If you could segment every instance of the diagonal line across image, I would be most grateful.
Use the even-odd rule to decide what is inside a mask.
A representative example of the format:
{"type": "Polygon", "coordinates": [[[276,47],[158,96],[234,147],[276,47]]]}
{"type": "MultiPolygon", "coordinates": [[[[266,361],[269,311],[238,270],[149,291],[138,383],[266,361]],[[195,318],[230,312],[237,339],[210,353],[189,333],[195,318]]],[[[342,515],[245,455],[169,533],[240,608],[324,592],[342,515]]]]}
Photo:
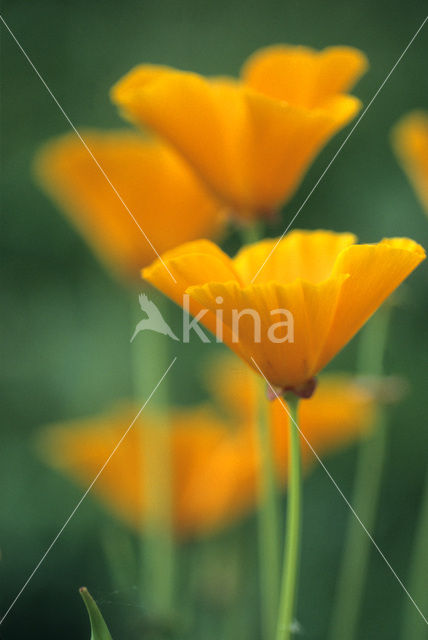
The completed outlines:
{"type": "Polygon", "coordinates": [[[120,446],[140,416],[143,411],[147,406],[155,393],[175,363],[178,357],[174,357],[170,364],[161,377],[134,418],[128,426],[103,464],[73,509],[56,535],[32,571],[0,620],[0,625],[2,624],[36,573],[39,569],[54,546],[82,504],[120,446]]]}
{"type": "Polygon", "coordinates": [[[428,20],[428,15],[423,21],[414,34],[392,67],[374,94],[337,150],[300,206],[273,247],[270,252],[253,277],[250,283],[254,283],[262,270],[274,252],[281,241],[287,233],[327,173],[332,165],[335,161],[366,114],[401,61],[423,28],[428,20]]]}

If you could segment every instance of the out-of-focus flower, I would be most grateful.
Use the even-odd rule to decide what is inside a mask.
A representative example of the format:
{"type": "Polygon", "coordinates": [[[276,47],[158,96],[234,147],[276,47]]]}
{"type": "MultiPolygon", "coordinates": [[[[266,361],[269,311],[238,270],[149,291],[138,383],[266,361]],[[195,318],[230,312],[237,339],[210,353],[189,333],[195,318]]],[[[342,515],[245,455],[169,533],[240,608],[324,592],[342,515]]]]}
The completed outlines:
{"type": "Polygon", "coordinates": [[[405,238],[386,239],[377,244],[356,244],[355,236],[348,233],[339,234],[327,231],[293,231],[279,241],[269,239],[244,247],[232,260],[210,241],[198,241],[184,245],[164,255],[163,260],[176,279],[174,284],[160,261],[143,270],[143,277],[180,305],[185,293],[190,297],[190,312],[195,316],[204,309],[210,310],[199,321],[215,333],[220,317],[224,342],[253,368],[262,371],[267,380],[281,392],[289,390],[307,398],[314,389],[314,378],[323,368],[347,343],[382,303],[417,266],[426,257],[423,248],[413,241],[405,238]]]}
{"type": "Polygon", "coordinates": [[[212,236],[220,229],[222,218],[220,207],[177,154],[161,142],[144,138],[129,131],[105,132],[83,131],[83,138],[106,175],[108,180],[82,143],[74,134],[64,136],[47,144],[38,154],[35,165],[37,178],[43,188],[67,215],[101,259],[127,277],[137,278],[140,269],[155,259],[156,255],[150,242],[159,254],[184,242],[204,236],[212,236]]]}
{"type": "MultiPolygon", "coordinates": [[[[257,488],[260,462],[256,426],[257,377],[239,361],[231,362],[229,358],[215,367],[212,390],[223,413],[223,418],[203,407],[171,414],[171,448],[174,526],[179,536],[187,537],[206,533],[225,526],[256,506],[258,493],[257,488]]],[[[143,442],[150,449],[151,473],[163,475],[165,466],[157,461],[157,451],[162,451],[163,428],[159,418],[145,416],[132,428],[93,487],[93,492],[116,514],[137,529],[154,520],[161,527],[156,510],[160,496],[153,494],[151,485],[142,488],[142,480],[151,478],[155,487],[162,487],[162,477],[156,478],[145,472],[147,457],[143,455],[143,442]]],[[[130,407],[97,419],[81,420],[47,428],[39,439],[39,449],[49,464],[70,476],[85,488],[91,482],[112,451],[135,414],[130,407]]],[[[367,390],[346,377],[321,380],[319,393],[301,407],[301,429],[319,455],[332,450],[354,439],[369,426],[374,400],[367,390]]],[[[288,460],[287,417],[283,407],[276,402],[270,405],[272,421],[271,432],[279,482],[285,487],[288,460]]],[[[306,468],[310,467],[311,455],[306,446],[302,444],[306,468]]]]}
{"type": "Polygon", "coordinates": [[[428,112],[412,112],[404,117],[396,126],[393,131],[393,142],[396,153],[421,200],[428,214],[428,112]]]}
{"type": "MultiPolygon", "coordinates": [[[[117,514],[137,529],[145,522],[156,523],[158,518],[156,490],[169,481],[164,461],[158,459],[164,452],[165,431],[161,418],[145,414],[130,430],[93,487],[93,492],[117,514]],[[144,456],[143,443],[149,447],[149,454],[144,456]],[[142,491],[142,483],[151,480],[142,491]],[[150,464],[149,469],[145,468],[146,463],[150,464]]],[[[83,486],[88,486],[110,455],[138,410],[131,406],[125,406],[108,415],[48,427],[41,433],[38,443],[39,452],[52,466],[70,475],[83,486]]],[[[175,525],[179,532],[193,528],[186,511],[187,506],[184,496],[192,476],[202,476],[204,467],[215,449],[229,434],[228,425],[218,418],[208,408],[199,408],[186,411],[174,411],[169,418],[174,514],[175,525]]]]}
{"type": "MultiPolygon", "coordinates": [[[[225,358],[213,372],[212,383],[213,392],[223,407],[239,427],[217,446],[203,471],[208,484],[215,482],[217,490],[206,493],[204,479],[194,476],[188,492],[188,503],[199,526],[204,530],[214,528],[253,509],[257,503],[259,492],[258,486],[261,462],[257,431],[259,385],[256,376],[239,362],[225,358]],[[197,514],[203,514],[204,518],[197,518],[197,514]]],[[[322,376],[317,394],[300,406],[300,429],[305,438],[301,438],[303,466],[306,472],[311,469],[316,459],[305,439],[306,438],[317,455],[321,456],[345,446],[359,437],[371,426],[375,409],[374,397],[366,386],[358,383],[347,374],[322,376]]],[[[269,404],[271,439],[278,483],[285,488],[288,474],[288,415],[278,399],[269,404]]]]}
{"type": "Polygon", "coordinates": [[[346,93],[367,68],[367,59],[361,51],[347,47],[333,47],[318,51],[299,46],[278,45],[257,51],[245,64],[239,81],[231,78],[205,78],[196,74],[153,65],[141,65],[132,70],[113,87],[112,98],[128,119],[141,126],[148,126],[175,147],[218,196],[223,199],[240,218],[247,219],[271,215],[293,194],[313,159],[330,138],[353,118],[360,108],[360,101],[346,93]]]}

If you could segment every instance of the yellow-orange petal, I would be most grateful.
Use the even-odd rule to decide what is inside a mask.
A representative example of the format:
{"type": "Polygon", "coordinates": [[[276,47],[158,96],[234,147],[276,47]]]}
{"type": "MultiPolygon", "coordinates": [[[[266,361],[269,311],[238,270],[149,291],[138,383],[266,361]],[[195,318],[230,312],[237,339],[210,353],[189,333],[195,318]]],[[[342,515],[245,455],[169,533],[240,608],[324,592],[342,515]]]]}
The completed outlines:
{"type": "MultiPolygon", "coordinates": [[[[205,240],[199,240],[181,246],[163,255],[162,260],[156,260],[153,264],[142,271],[142,277],[161,291],[180,306],[188,303],[188,310],[193,317],[206,310],[193,298],[187,295],[187,291],[190,286],[205,283],[214,277],[220,281],[240,280],[233,268],[233,264],[229,257],[211,241],[205,240]],[[170,277],[172,273],[174,280],[170,277]]],[[[215,335],[218,326],[218,322],[215,313],[207,311],[199,321],[215,335]]],[[[224,338],[227,343],[232,342],[230,330],[224,326],[224,338]]],[[[235,352],[240,352],[239,345],[236,345],[235,352]]]]}
{"type": "Polygon", "coordinates": [[[253,282],[260,284],[276,280],[286,284],[299,278],[314,283],[321,282],[329,277],[339,253],[345,248],[355,243],[357,239],[355,235],[350,233],[339,233],[323,230],[312,231],[298,230],[293,230],[280,241],[276,239],[268,239],[243,247],[237,254],[233,260],[234,267],[244,284],[249,284],[253,282]]]}
{"type": "Polygon", "coordinates": [[[428,112],[413,112],[404,117],[396,126],[393,131],[393,142],[395,151],[424,206],[428,214],[428,112]]]}
{"type": "Polygon", "coordinates": [[[188,519],[192,524],[193,532],[200,535],[205,534],[224,527],[237,520],[250,510],[255,508],[257,501],[259,458],[253,434],[248,432],[226,438],[214,451],[212,455],[206,462],[205,468],[201,470],[201,474],[190,479],[185,496],[186,510],[188,519]]]}
{"type": "Polygon", "coordinates": [[[35,166],[37,178],[44,189],[67,215],[101,259],[124,275],[137,277],[140,269],[156,257],[153,246],[159,254],[186,241],[205,235],[212,235],[220,230],[221,222],[220,208],[176,153],[158,141],[146,139],[129,131],[104,132],[86,131],[82,136],[107,177],[74,134],[67,135],[46,145],[37,156],[35,166]]]}
{"type": "MultiPolygon", "coordinates": [[[[83,419],[50,426],[41,431],[37,440],[37,448],[42,458],[52,467],[71,477],[76,483],[85,488],[90,484],[115,447],[128,426],[134,418],[136,411],[130,407],[125,407],[108,415],[95,418],[83,419]]],[[[135,526],[142,522],[142,514],[147,506],[141,491],[141,486],[134,480],[142,458],[139,448],[139,432],[142,423],[138,421],[135,429],[131,429],[124,441],[93,488],[93,493],[110,509],[126,521],[135,526]]],[[[154,426],[146,420],[146,429],[154,426]]]]}
{"type": "Polygon", "coordinates": [[[360,51],[354,48],[341,46],[330,47],[320,51],[301,46],[281,45],[275,45],[257,51],[248,59],[243,68],[241,76],[246,85],[275,99],[285,101],[291,104],[308,108],[322,106],[327,99],[339,94],[347,92],[367,69],[368,63],[366,56],[360,51]]]}
{"type": "Polygon", "coordinates": [[[187,160],[205,181],[227,201],[231,200],[236,192],[241,193],[245,190],[243,169],[241,165],[242,141],[246,128],[245,121],[246,117],[244,100],[240,88],[231,82],[219,81],[210,82],[197,74],[149,65],[142,65],[132,70],[113,87],[111,94],[113,102],[119,106],[123,115],[136,124],[149,127],[166,140],[187,160]]]}
{"type": "MultiPolygon", "coordinates": [[[[170,424],[174,522],[177,534],[188,537],[205,533],[223,527],[256,506],[260,468],[260,454],[256,428],[256,404],[252,403],[253,411],[248,413],[248,402],[258,398],[257,378],[244,365],[225,359],[216,369],[220,384],[227,383],[229,395],[218,398],[230,405],[231,395],[245,391],[233,414],[234,421],[229,424],[204,407],[172,412],[170,424]]],[[[161,504],[166,479],[159,455],[164,449],[162,423],[157,416],[144,415],[132,427],[92,489],[95,495],[114,513],[136,528],[163,526],[161,504]],[[144,445],[148,450],[148,456],[144,455],[144,445]]],[[[134,418],[136,409],[126,407],[96,419],[81,420],[46,428],[39,438],[39,450],[48,463],[68,475],[85,489],[92,481],[134,418]]],[[[368,427],[374,400],[368,392],[347,377],[321,378],[317,395],[300,406],[301,429],[318,454],[322,455],[353,440],[368,427]]],[[[272,418],[271,432],[278,478],[285,485],[288,465],[287,413],[277,401],[270,405],[272,418]]],[[[306,446],[301,444],[306,469],[314,458],[306,446]]]]}
{"type": "Polygon", "coordinates": [[[224,341],[233,351],[239,345],[241,355],[253,369],[264,374],[271,384],[283,388],[294,387],[304,383],[315,375],[317,362],[329,330],[343,283],[347,274],[341,274],[336,277],[332,277],[319,284],[313,284],[299,279],[285,285],[274,282],[261,285],[251,285],[243,288],[236,282],[213,282],[202,285],[189,287],[187,291],[201,306],[214,311],[221,305],[223,322],[230,329],[230,334],[225,334],[224,341]]]}
{"type": "MultiPolygon", "coordinates": [[[[347,374],[329,374],[320,377],[317,391],[312,398],[300,403],[299,412],[300,427],[302,435],[301,442],[303,461],[306,468],[316,461],[316,454],[321,457],[328,453],[344,447],[355,440],[372,426],[375,410],[375,403],[374,398],[367,388],[347,374]]],[[[287,426],[290,421],[281,400],[276,400],[271,404],[272,436],[277,457],[277,466],[279,475],[285,483],[287,477],[288,461],[288,449],[287,426]]]]}
{"type": "Polygon", "coordinates": [[[130,72],[112,89],[112,99],[121,109],[124,115],[139,125],[151,128],[172,145],[184,157],[211,189],[242,217],[250,218],[271,213],[287,198],[291,196],[314,157],[331,136],[354,116],[360,107],[359,100],[350,96],[332,96],[320,107],[309,109],[278,101],[239,84],[222,80],[207,80],[196,74],[143,65],[130,72]]]}
{"type": "MultiPolygon", "coordinates": [[[[165,496],[165,483],[169,481],[164,471],[165,467],[158,454],[162,454],[165,431],[157,417],[145,415],[143,419],[138,420],[126,436],[93,487],[94,494],[114,513],[136,528],[156,526],[162,528],[162,501],[165,496]],[[148,446],[150,454],[145,456],[143,446],[148,446]]],[[[101,417],[75,421],[45,428],[38,439],[38,448],[41,455],[51,466],[68,475],[80,485],[85,488],[91,483],[135,417],[136,410],[128,407],[101,417]]],[[[197,408],[186,411],[175,411],[171,420],[171,452],[172,466],[174,525],[179,534],[189,534],[199,527],[187,510],[187,506],[183,498],[187,493],[187,485],[194,476],[201,477],[204,469],[213,453],[229,432],[228,425],[217,419],[208,408],[197,408]]]]}
{"type": "Polygon", "coordinates": [[[217,356],[206,368],[205,382],[208,390],[225,415],[229,416],[237,424],[243,422],[248,424],[257,419],[258,412],[257,410],[259,398],[258,389],[259,379],[241,360],[226,353],[221,357],[217,356]]]}
{"type": "Polygon", "coordinates": [[[402,238],[384,240],[378,244],[354,245],[344,249],[338,257],[332,273],[334,277],[340,274],[349,275],[342,287],[333,319],[327,339],[316,366],[317,370],[321,370],[334,356],[355,334],[384,301],[425,258],[425,251],[420,245],[410,239],[402,238]]]}
{"type": "Polygon", "coordinates": [[[247,284],[253,263],[268,255],[273,241],[265,241],[247,248],[233,261],[211,243],[204,241],[179,248],[165,261],[170,272],[176,275],[178,286],[174,284],[160,260],[142,273],[153,284],[177,302],[183,305],[183,292],[190,296],[190,313],[195,314],[208,309],[199,321],[219,336],[218,326],[223,326],[223,341],[257,371],[261,369],[271,384],[292,389],[303,384],[318,373],[353,336],[389,295],[416,267],[425,257],[423,247],[408,239],[387,239],[376,245],[355,245],[353,235],[322,232],[295,232],[281,240],[272,255],[273,265],[269,266],[261,284],[247,284]],[[327,251],[322,255],[323,243],[327,251]]]}
{"type": "MultiPolygon", "coordinates": [[[[228,408],[232,402],[236,410],[238,428],[229,437],[220,442],[200,474],[190,479],[187,491],[188,514],[193,516],[195,530],[204,533],[237,519],[256,506],[260,489],[261,457],[256,423],[257,419],[256,402],[259,397],[259,388],[256,378],[248,369],[226,358],[214,368],[218,377],[216,389],[220,389],[220,402],[225,399],[228,408]],[[254,412],[248,414],[247,406],[249,400],[254,412]],[[234,394],[239,396],[238,404],[233,401],[234,394]]],[[[317,394],[300,405],[300,429],[318,455],[322,456],[347,445],[359,437],[371,426],[374,412],[374,400],[371,394],[348,375],[321,376],[317,394]]],[[[271,426],[271,437],[277,477],[282,487],[286,484],[289,460],[288,433],[288,413],[278,400],[270,404],[271,426]]],[[[305,471],[309,470],[317,459],[302,437],[302,452],[305,471]]]]}
{"type": "Polygon", "coordinates": [[[241,164],[246,170],[246,178],[242,181],[247,190],[236,203],[240,211],[253,211],[271,214],[293,195],[310,165],[325,144],[358,113],[361,103],[356,97],[345,95],[330,97],[322,107],[317,107],[311,110],[275,100],[256,92],[248,91],[246,97],[248,120],[247,142],[243,149],[240,160],[241,164]]]}

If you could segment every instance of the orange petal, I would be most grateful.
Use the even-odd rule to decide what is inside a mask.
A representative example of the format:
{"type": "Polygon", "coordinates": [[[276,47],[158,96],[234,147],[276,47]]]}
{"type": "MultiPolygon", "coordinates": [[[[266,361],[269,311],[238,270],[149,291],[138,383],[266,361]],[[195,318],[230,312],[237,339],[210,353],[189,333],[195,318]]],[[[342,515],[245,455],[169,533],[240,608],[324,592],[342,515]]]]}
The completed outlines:
{"type": "Polygon", "coordinates": [[[428,113],[422,112],[414,112],[403,118],[396,126],[393,132],[393,141],[395,150],[406,171],[428,214],[428,113]]]}
{"type": "Polygon", "coordinates": [[[156,256],[151,244],[160,253],[183,242],[205,235],[211,235],[220,229],[220,207],[205,190],[188,168],[175,153],[157,141],[146,140],[130,132],[101,132],[88,131],[82,134],[97,161],[107,175],[107,179],[83,145],[74,135],[67,135],[45,146],[37,157],[36,172],[42,186],[77,227],[101,259],[125,275],[135,277],[142,266],[151,262],[156,256]]]}
{"type": "Polygon", "coordinates": [[[323,105],[324,101],[338,94],[347,92],[367,69],[368,63],[366,56],[359,50],[349,47],[332,47],[319,51],[301,46],[276,45],[259,50],[250,57],[244,66],[242,72],[242,78],[248,86],[275,99],[285,101],[291,104],[303,107],[312,108],[323,105]]]}
{"type": "Polygon", "coordinates": [[[241,90],[232,82],[221,81],[211,82],[196,74],[176,71],[168,68],[143,65],[130,72],[112,88],[112,99],[121,109],[123,114],[137,124],[150,127],[174,146],[177,150],[198,172],[201,177],[217,192],[228,201],[233,200],[236,194],[246,191],[243,182],[245,176],[241,166],[242,138],[245,134],[245,104],[241,90]]]}
{"type": "Polygon", "coordinates": [[[252,368],[259,373],[259,367],[271,384],[283,388],[294,387],[304,383],[316,373],[315,367],[333,317],[342,285],[347,276],[342,274],[316,285],[300,280],[284,285],[273,282],[261,285],[251,285],[242,289],[237,282],[213,282],[198,286],[192,286],[187,290],[190,296],[203,306],[213,311],[221,307],[224,323],[231,332],[224,335],[224,342],[234,351],[239,346],[242,356],[252,368]],[[286,323],[279,326],[273,328],[276,323],[286,323]]]}
{"type": "Polygon", "coordinates": [[[242,210],[254,210],[270,214],[278,209],[283,202],[292,196],[313,160],[330,138],[348,123],[358,112],[361,105],[358,99],[351,96],[337,96],[330,99],[324,107],[311,110],[274,100],[256,92],[248,92],[246,98],[248,117],[247,149],[243,149],[241,161],[246,170],[247,201],[242,199],[240,205],[242,210]]]}
{"type": "Polygon", "coordinates": [[[147,125],[168,141],[191,165],[216,194],[244,217],[252,218],[258,215],[272,213],[284,199],[290,197],[316,154],[332,135],[352,118],[360,107],[359,100],[349,96],[332,96],[322,107],[311,110],[277,101],[231,81],[219,80],[207,80],[195,74],[180,72],[161,67],[140,66],[133,70],[112,89],[112,97],[128,118],[142,126],[147,125]]]}
{"type": "MultiPolygon", "coordinates": [[[[261,458],[256,424],[257,414],[255,410],[249,417],[242,405],[241,410],[241,422],[235,434],[220,443],[199,476],[189,483],[188,498],[189,512],[193,514],[193,521],[198,523],[200,533],[222,526],[256,507],[260,489],[261,458]]],[[[372,395],[348,376],[322,376],[316,393],[311,399],[300,404],[300,429],[318,455],[322,456],[352,442],[371,426],[374,412],[374,404],[372,395]]],[[[270,403],[272,444],[278,480],[285,486],[288,473],[288,414],[279,401],[270,403]]],[[[259,396],[255,377],[250,371],[225,358],[215,369],[221,384],[226,375],[229,385],[228,392],[230,396],[247,387],[243,405],[259,396]],[[234,376],[229,375],[232,367],[234,376]]],[[[302,436],[302,452],[305,471],[317,460],[302,436]]]]}
{"type": "MultiPolygon", "coordinates": [[[[70,476],[80,485],[86,488],[94,478],[111,453],[137,412],[130,407],[102,417],[76,421],[48,427],[42,431],[37,442],[40,455],[54,468],[70,476]]],[[[141,460],[138,435],[141,422],[139,421],[129,433],[116,453],[111,459],[108,466],[93,487],[93,492],[108,507],[128,522],[136,526],[141,522],[143,511],[146,507],[140,485],[135,482],[136,472],[140,467],[141,460]]]]}
{"type": "Polygon", "coordinates": [[[227,353],[222,357],[217,356],[215,360],[207,366],[206,385],[211,394],[220,407],[237,423],[244,422],[249,423],[257,418],[258,391],[259,378],[240,360],[227,353]]]}
{"type": "Polygon", "coordinates": [[[334,317],[326,343],[316,366],[317,371],[322,369],[343,346],[347,343],[384,301],[425,258],[425,251],[421,246],[409,239],[385,239],[380,244],[370,245],[354,245],[344,249],[337,259],[332,275],[349,274],[347,280],[343,283],[334,317]]]}
{"type": "Polygon", "coordinates": [[[330,275],[337,257],[342,249],[356,242],[356,237],[350,233],[338,233],[320,230],[316,231],[293,230],[281,239],[268,239],[242,248],[233,260],[234,267],[244,284],[250,284],[253,280],[259,284],[277,280],[284,284],[292,282],[299,278],[313,283],[317,283],[327,279],[330,275]]]}
{"type": "MultiPolygon", "coordinates": [[[[162,260],[158,260],[142,271],[142,277],[161,291],[180,306],[183,307],[188,288],[193,285],[202,284],[210,280],[215,279],[227,281],[237,279],[237,275],[233,268],[233,264],[229,257],[224,253],[213,243],[207,240],[201,240],[183,245],[163,255],[162,260]],[[175,282],[171,277],[171,273],[175,277],[175,282]]],[[[206,312],[199,321],[215,335],[217,327],[217,321],[215,313],[206,312]]],[[[191,315],[196,316],[206,308],[187,295],[188,309],[191,315]]],[[[226,340],[230,331],[225,327],[226,340]]]]}
{"type": "MultiPolygon", "coordinates": [[[[321,457],[352,442],[372,425],[374,415],[375,405],[373,397],[366,388],[359,384],[348,375],[341,374],[321,376],[317,387],[317,391],[311,398],[300,403],[299,410],[300,429],[302,434],[301,441],[303,460],[306,467],[311,463],[317,462],[314,452],[321,457]]],[[[272,435],[275,446],[278,470],[281,477],[286,481],[288,465],[288,433],[289,417],[280,400],[275,400],[271,405],[272,435]]]]}
{"type": "MultiPolygon", "coordinates": [[[[161,502],[166,489],[165,483],[169,481],[164,472],[165,467],[157,455],[162,452],[164,432],[161,422],[156,418],[144,416],[142,420],[137,421],[124,439],[93,487],[93,491],[109,509],[136,528],[162,526],[161,502]],[[149,456],[144,455],[143,446],[147,446],[150,452],[149,456]]],[[[136,410],[124,409],[100,418],[76,421],[46,428],[39,438],[38,447],[42,456],[50,465],[72,477],[78,484],[86,488],[98,473],[134,418],[136,410]]],[[[175,412],[171,420],[171,441],[174,519],[177,532],[188,534],[198,529],[198,521],[190,519],[184,499],[191,478],[201,476],[215,450],[229,434],[229,428],[214,416],[209,409],[199,408],[187,411],[175,412]]],[[[205,518],[202,512],[199,519],[205,518]]]]}

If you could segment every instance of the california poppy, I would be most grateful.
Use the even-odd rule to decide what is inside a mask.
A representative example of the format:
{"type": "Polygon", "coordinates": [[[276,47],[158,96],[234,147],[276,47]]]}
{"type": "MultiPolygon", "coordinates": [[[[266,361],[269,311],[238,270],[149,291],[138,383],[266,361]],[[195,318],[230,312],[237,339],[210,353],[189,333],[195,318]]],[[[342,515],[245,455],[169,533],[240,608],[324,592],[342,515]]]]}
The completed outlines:
{"type": "Polygon", "coordinates": [[[313,391],[314,378],[346,344],[383,302],[416,267],[426,257],[423,248],[413,241],[405,238],[386,239],[376,244],[357,244],[354,234],[325,231],[293,231],[279,241],[269,239],[244,247],[232,260],[212,242],[205,240],[189,243],[163,255],[163,261],[177,280],[174,284],[160,260],[143,270],[143,277],[180,305],[188,295],[190,312],[194,315],[200,314],[200,322],[214,332],[221,326],[222,340],[253,368],[262,372],[269,382],[281,392],[290,390],[306,398],[313,391]]]}
{"type": "MultiPolygon", "coordinates": [[[[195,522],[203,531],[216,528],[254,509],[259,499],[259,482],[262,464],[257,424],[258,379],[250,370],[236,361],[225,358],[214,370],[212,380],[214,394],[220,402],[222,409],[239,426],[218,444],[201,471],[201,475],[192,476],[187,493],[187,508],[189,513],[193,513],[195,522]],[[215,484],[215,490],[207,488],[215,484]]],[[[301,445],[304,469],[307,473],[315,464],[314,450],[319,457],[343,447],[362,435],[371,425],[375,406],[374,397],[367,387],[358,383],[347,374],[321,376],[317,394],[301,405],[300,418],[302,432],[312,448],[302,439],[301,445]]],[[[286,487],[289,464],[288,416],[278,399],[269,404],[270,424],[270,436],[278,486],[286,487]]]]}
{"type": "Polygon", "coordinates": [[[406,172],[421,200],[428,214],[428,113],[422,112],[413,112],[404,117],[396,126],[393,132],[393,141],[395,150],[406,172]]]}
{"type": "Polygon", "coordinates": [[[222,219],[219,205],[207,192],[184,162],[169,148],[158,141],[145,138],[131,131],[83,132],[83,137],[108,179],[77,137],[73,134],[66,135],[47,144],[38,154],[35,165],[37,178],[44,189],[67,215],[101,259],[127,277],[137,278],[139,270],[153,260],[156,255],[181,243],[205,235],[212,236],[221,229],[222,219]]]}
{"type": "MultiPolygon", "coordinates": [[[[257,488],[260,460],[256,429],[257,380],[255,375],[242,364],[225,359],[214,367],[211,388],[223,415],[206,407],[171,411],[171,444],[174,526],[178,535],[186,537],[206,533],[225,526],[255,507],[258,499],[257,488]],[[239,402],[243,396],[247,402],[239,402]]],[[[162,487],[163,465],[154,463],[148,474],[144,470],[143,442],[150,446],[150,458],[155,461],[158,444],[162,452],[162,419],[158,416],[145,414],[132,428],[93,487],[94,494],[117,515],[136,529],[155,523],[158,527],[162,525],[158,496],[153,495],[154,488],[162,487]]],[[[107,415],[48,427],[39,437],[38,448],[50,465],[67,474],[84,487],[88,486],[111,453],[135,415],[136,409],[126,406],[107,415]]],[[[302,430],[317,453],[324,454],[352,441],[369,426],[374,404],[371,394],[348,377],[326,377],[320,384],[319,393],[301,407],[302,430]]],[[[272,420],[271,426],[278,482],[285,487],[288,464],[287,432],[283,408],[276,402],[271,404],[272,420]]],[[[304,444],[302,448],[307,469],[314,459],[304,444]]]]}
{"type": "Polygon", "coordinates": [[[333,47],[318,51],[303,47],[279,45],[258,51],[244,64],[240,81],[225,77],[207,79],[199,75],[162,66],[142,65],[130,71],[112,90],[112,98],[127,118],[141,126],[150,128],[176,148],[214,192],[227,203],[235,214],[245,219],[271,215],[292,195],[315,156],[331,137],[354,117],[360,108],[360,101],[346,93],[368,66],[366,58],[359,50],[347,47],[333,47]]]}

